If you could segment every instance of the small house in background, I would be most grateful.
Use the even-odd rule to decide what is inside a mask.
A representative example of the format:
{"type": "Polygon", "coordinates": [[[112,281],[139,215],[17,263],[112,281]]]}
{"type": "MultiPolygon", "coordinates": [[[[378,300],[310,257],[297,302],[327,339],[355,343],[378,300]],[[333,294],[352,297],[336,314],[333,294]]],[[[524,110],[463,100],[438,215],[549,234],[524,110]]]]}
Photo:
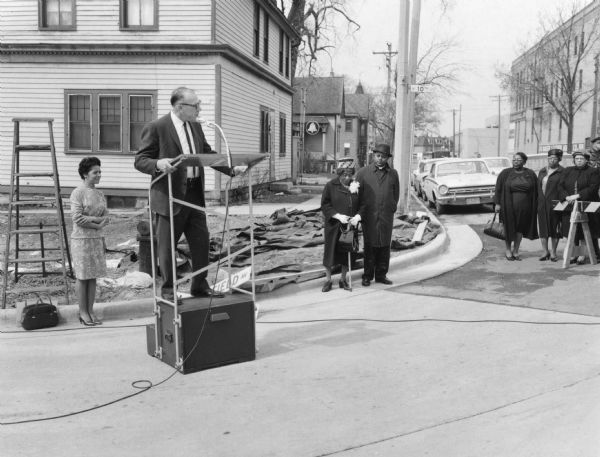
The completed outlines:
{"type": "MultiPolygon", "coordinates": [[[[195,89],[202,102],[202,117],[223,127],[232,153],[264,153],[268,158],[259,164],[253,176],[255,182],[273,182],[291,177],[291,121],[292,117],[291,46],[297,35],[274,0],[247,0],[225,1],[203,0],[1,0],[0,10],[0,191],[5,191],[9,181],[14,117],[34,116],[54,118],[54,133],[61,184],[65,193],[80,182],[76,167],[82,156],[95,155],[101,159],[103,171],[102,189],[107,195],[142,197],[147,195],[149,177],[133,169],[134,156],[140,144],[140,133],[144,124],[169,112],[171,91],[180,85],[195,89]]],[[[224,175],[206,168],[207,199],[218,199],[225,185],[224,175]]],[[[21,143],[47,143],[47,127],[36,129],[28,127],[22,133],[21,143]]],[[[215,130],[205,127],[206,139],[216,151],[225,153],[225,144],[215,130]]],[[[47,189],[34,179],[20,180],[26,191],[42,193],[47,189]]],[[[38,153],[33,152],[25,159],[43,169],[44,163],[38,153]]],[[[247,178],[237,177],[233,187],[247,185],[247,178]]]]}
{"type": "Polygon", "coordinates": [[[358,166],[363,166],[367,164],[367,153],[370,141],[369,136],[370,131],[369,127],[370,113],[370,100],[369,95],[365,94],[361,83],[359,82],[354,93],[345,95],[345,102],[344,125],[342,133],[343,151],[344,156],[351,156],[354,150],[358,166]]]}
{"type": "Polygon", "coordinates": [[[359,166],[365,164],[369,142],[369,97],[364,93],[360,82],[354,94],[345,94],[344,89],[344,77],[329,76],[331,77],[300,77],[294,79],[293,116],[293,133],[296,140],[296,149],[299,160],[298,170],[305,173],[332,172],[339,158],[353,158],[359,166]]]}

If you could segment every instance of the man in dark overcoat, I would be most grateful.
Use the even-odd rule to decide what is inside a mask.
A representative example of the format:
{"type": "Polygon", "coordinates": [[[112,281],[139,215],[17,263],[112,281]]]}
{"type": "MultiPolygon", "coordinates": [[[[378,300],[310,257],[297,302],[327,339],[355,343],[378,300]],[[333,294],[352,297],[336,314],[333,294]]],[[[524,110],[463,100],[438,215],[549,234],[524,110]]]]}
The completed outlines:
{"type": "MultiPolygon", "coordinates": [[[[203,166],[189,167],[182,165],[173,165],[172,160],[183,154],[208,154],[215,153],[207,142],[200,124],[197,120],[201,102],[194,91],[183,86],[172,91],[170,102],[173,108],[170,113],[146,125],[142,131],[140,148],[136,155],[134,165],[137,170],[150,175],[154,179],[163,172],[171,174],[173,197],[203,207],[205,206],[204,189],[205,183],[203,166]]],[[[172,267],[170,211],[169,206],[168,181],[166,176],[153,185],[151,192],[151,208],[156,218],[158,255],[162,280],[161,296],[170,301],[174,299],[173,288],[174,280],[172,267]]],[[[176,243],[184,232],[190,249],[193,270],[197,271],[207,266],[209,262],[209,233],[204,212],[174,203],[173,208],[174,227],[172,227],[176,243]]],[[[194,296],[223,296],[212,291],[207,281],[207,271],[193,277],[190,292],[194,296]]]]}
{"type": "Polygon", "coordinates": [[[369,286],[372,280],[385,284],[393,284],[387,277],[389,266],[393,221],[399,198],[399,179],[397,171],[388,165],[388,160],[391,156],[390,146],[386,144],[377,144],[373,150],[373,162],[359,170],[356,178],[360,185],[360,203],[359,214],[354,218],[359,218],[362,224],[364,237],[364,270],[362,280],[362,286],[369,286]]]}

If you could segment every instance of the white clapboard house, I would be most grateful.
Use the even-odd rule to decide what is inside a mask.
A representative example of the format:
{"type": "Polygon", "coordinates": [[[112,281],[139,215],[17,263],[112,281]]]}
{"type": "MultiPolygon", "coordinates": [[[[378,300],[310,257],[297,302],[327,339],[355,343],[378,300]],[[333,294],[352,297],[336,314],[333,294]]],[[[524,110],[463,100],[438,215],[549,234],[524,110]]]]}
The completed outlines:
{"type": "MultiPolygon", "coordinates": [[[[139,146],[141,129],[145,123],[170,112],[170,92],[181,85],[195,89],[202,100],[202,117],[223,126],[232,153],[265,153],[269,158],[261,163],[253,181],[271,182],[291,177],[291,89],[290,57],[292,42],[298,38],[274,0],[0,0],[0,192],[6,191],[10,175],[14,117],[54,117],[54,132],[61,185],[65,194],[80,182],[76,164],[87,154],[101,158],[103,175],[101,187],[107,195],[145,197],[150,179],[133,168],[134,155],[139,146]]],[[[47,143],[47,125],[22,126],[21,144],[47,143]]],[[[217,199],[225,184],[225,176],[207,167],[206,191],[208,199],[217,199]]],[[[23,177],[21,190],[42,193],[48,189],[46,182],[23,177]]],[[[45,169],[48,162],[41,160],[37,152],[22,158],[22,167],[27,164],[28,170],[45,169]]],[[[205,127],[207,139],[216,151],[225,152],[224,144],[215,130],[205,127]]],[[[244,186],[244,178],[236,178],[235,186],[244,186]]]]}

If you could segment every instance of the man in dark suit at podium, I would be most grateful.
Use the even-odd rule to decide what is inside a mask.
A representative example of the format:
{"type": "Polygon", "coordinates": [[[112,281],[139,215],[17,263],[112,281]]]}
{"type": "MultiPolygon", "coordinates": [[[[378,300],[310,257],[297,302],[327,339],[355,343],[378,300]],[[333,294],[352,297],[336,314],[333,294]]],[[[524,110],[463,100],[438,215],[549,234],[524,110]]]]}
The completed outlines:
{"type": "MultiPolygon", "coordinates": [[[[164,172],[172,175],[172,187],[173,197],[199,206],[205,207],[204,191],[205,187],[204,170],[202,166],[177,166],[170,163],[181,154],[208,154],[215,153],[207,142],[200,124],[197,120],[201,103],[196,93],[189,88],[179,87],[172,92],[170,101],[172,106],[170,113],[146,125],[141,133],[141,146],[136,155],[134,165],[137,170],[155,177],[164,172]]],[[[158,253],[162,281],[161,296],[169,301],[173,300],[173,285],[176,278],[173,277],[172,264],[168,188],[168,181],[165,177],[154,184],[151,190],[151,208],[156,218],[158,253]]],[[[188,242],[191,254],[193,271],[197,271],[207,266],[209,262],[209,233],[204,212],[174,203],[173,210],[175,244],[184,232],[188,242]]],[[[212,291],[207,281],[207,271],[192,278],[190,293],[194,296],[204,296],[223,297],[223,295],[212,291]]]]}

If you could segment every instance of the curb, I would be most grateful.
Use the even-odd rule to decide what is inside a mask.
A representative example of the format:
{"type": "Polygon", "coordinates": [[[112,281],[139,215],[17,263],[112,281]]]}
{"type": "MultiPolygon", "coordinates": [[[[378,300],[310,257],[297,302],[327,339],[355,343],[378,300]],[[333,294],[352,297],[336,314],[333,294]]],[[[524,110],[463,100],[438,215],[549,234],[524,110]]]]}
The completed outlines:
{"type": "MultiPolygon", "coordinates": [[[[441,232],[430,242],[425,245],[401,254],[390,259],[390,266],[397,268],[403,268],[415,266],[444,253],[448,248],[450,241],[446,228],[440,222],[420,201],[416,199],[427,213],[430,220],[440,226],[441,232]]],[[[145,318],[153,316],[154,298],[149,297],[125,301],[107,302],[99,302],[94,305],[94,311],[101,320],[115,320],[145,318]]],[[[76,305],[58,305],[59,324],[78,324],[79,311],[76,305]]],[[[19,314],[19,308],[0,309],[0,328],[21,328],[17,321],[19,314]]]]}

